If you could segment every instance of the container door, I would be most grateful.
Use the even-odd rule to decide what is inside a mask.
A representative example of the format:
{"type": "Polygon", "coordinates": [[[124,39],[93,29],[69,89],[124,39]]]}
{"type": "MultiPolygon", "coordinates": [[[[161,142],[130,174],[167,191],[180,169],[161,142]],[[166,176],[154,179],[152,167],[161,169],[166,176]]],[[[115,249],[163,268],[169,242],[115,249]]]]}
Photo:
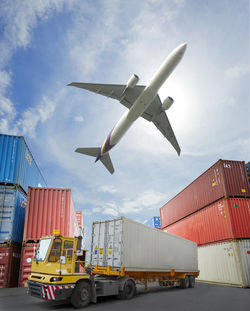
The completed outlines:
{"type": "Polygon", "coordinates": [[[16,207],[16,192],[14,188],[4,187],[0,187],[0,243],[3,243],[7,241],[11,241],[13,238],[13,226],[16,207]]]}
{"type": "Polygon", "coordinates": [[[92,229],[92,235],[91,258],[91,264],[95,266],[96,265],[98,264],[99,245],[99,234],[100,228],[99,224],[95,223],[97,224],[93,224],[92,229]]]}
{"type": "Polygon", "coordinates": [[[114,230],[113,249],[113,262],[112,266],[115,267],[121,267],[121,258],[122,240],[122,220],[116,220],[114,223],[114,230]]]}
{"type": "Polygon", "coordinates": [[[101,266],[106,266],[105,250],[106,232],[105,228],[107,223],[103,222],[99,224],[100,228],[99,229],[99,243],[98,252],[98,265],[101,266]]]}

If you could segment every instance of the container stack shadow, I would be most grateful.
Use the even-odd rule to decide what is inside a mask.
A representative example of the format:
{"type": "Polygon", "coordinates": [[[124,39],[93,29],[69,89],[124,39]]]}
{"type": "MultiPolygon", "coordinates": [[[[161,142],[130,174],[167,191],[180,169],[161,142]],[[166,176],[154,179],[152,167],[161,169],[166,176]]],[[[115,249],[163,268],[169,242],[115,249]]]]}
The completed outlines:
{"type": "Polygon", "coordinates": [[[162,230],[189,240],[196,242],[198,245],[198,261],[200,273],[198,280],[228,284],[244,287],[250,287],[250,192],[248,174],[245,163],[240,161],[219,160],[212,166],[172,199],[165,204],[160,210],[162,230]]]}

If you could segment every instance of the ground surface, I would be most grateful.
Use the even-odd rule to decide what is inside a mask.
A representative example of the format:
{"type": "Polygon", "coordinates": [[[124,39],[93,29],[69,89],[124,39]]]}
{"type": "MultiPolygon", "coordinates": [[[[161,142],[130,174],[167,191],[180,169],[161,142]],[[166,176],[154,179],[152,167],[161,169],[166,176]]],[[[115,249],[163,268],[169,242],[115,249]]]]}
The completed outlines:
{"type": "MultiPolygon", "coordinates": [[[[245,289],[220,285],[201,283],[196,283],[195,288],[182,290],[177,288],[162,289],[157,285],[152,285],[150,291],[146,291],[143,287],[139,286],[136,296],[131,300],[118,300],[114,297],[99,298],[97,304],[91,304],[83,310],[90,311],[98,310],[103,311],[121,311],[125,310],[134,311],[142,310],[145,311],[149,310],[154,311],[202,311],[250,311],[250,289],[245,289]]],[[[26,311],[31,310],[40,311],[38,310],[47,311],[59,310],[61,311],[76,310],[68,303],[54,303],[37,299],[26,294],[26,288],[16,288],[12,289],[0,289],[0,310],[6,311],[11,310],[26,311]]]]}

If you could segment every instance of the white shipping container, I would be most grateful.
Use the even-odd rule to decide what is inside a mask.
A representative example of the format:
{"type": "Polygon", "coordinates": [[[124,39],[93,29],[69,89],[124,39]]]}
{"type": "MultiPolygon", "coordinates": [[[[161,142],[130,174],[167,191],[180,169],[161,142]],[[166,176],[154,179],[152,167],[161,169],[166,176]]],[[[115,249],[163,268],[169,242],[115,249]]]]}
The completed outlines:
{"type": "Polygon", "coordinates": [[[93,266],[97,265],[103,267],[110,266],[115,270],[120,270],[123,266],[128,271],[155,271],[168,272],[173,269],[177,272],[198,272],[197,253],[197,244],[193,242],[145,225],[123,217],[117,219],[94,222],[92,227],[91,264],[93,266]]]}
{"type": "Polygon", "coordinates": [[[234,285],[244,287],[250,287],[250,238],[245,240],[237,240],[224,242],[202,246],[198,247],[198,263],[200,274],[198,280],[221,283],[234,285]]]}

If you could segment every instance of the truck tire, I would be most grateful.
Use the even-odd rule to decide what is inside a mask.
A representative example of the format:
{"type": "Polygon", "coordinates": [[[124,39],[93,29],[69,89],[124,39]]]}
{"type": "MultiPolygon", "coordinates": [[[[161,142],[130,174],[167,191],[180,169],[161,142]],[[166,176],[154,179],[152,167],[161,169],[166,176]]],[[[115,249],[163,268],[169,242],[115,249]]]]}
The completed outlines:
{"type": "Polygon", "coordinates": [[[189,286],[189,277],[187,276],[186,275],[184,279],[180,279],[180,288],[183,289],[187,289],[189,286]]]}
{"type": "Polygon", "coordinates": [[[189,277],[189,286],[190,288],[194,288],[195,286],[195,277],[191,275],[189,277]]]}
{"type": "Polygon", "coordinates": [[[122,291],[121,290],[117,296],[118,299],[124,299],[129,300],[127,299],[132,299],[135,294],[136,290],[136,288],[135,283],[131,280],[127,280],[122,291]]]}
{"type": "Polygon", "coordinates": [[[83,282],[78,282],[71,296],[71,304],[76,308],[81,308],[87,306],[90,302],[91,295],[90,286],[88,282],[82,281],[83,282]]]}

